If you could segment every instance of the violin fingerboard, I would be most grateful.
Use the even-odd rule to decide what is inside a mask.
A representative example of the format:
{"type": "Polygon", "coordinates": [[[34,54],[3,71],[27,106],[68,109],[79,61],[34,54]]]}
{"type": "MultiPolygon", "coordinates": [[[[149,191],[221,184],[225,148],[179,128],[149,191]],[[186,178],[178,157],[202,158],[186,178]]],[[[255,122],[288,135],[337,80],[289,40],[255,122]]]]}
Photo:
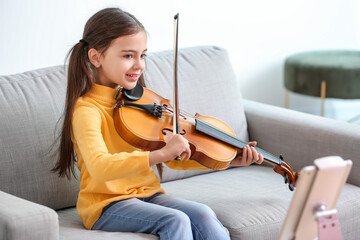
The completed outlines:
{"type": "MultiPolygon", "coordinates": [[[[215,127],[199,119],[195,119],[195,130],[196,130],[227,144],[228,144],[236,148],[243,149],[246,145],[250,145],[248,143],[241,140],[231,135],[226,133],[215,127]]],[[[281,160],[277,157],[270,153],[260,148],[256,147],[255,148],[259,154],[261,153],[265,159],[274,163],[278,165],[281,165],[281,160]]]]}

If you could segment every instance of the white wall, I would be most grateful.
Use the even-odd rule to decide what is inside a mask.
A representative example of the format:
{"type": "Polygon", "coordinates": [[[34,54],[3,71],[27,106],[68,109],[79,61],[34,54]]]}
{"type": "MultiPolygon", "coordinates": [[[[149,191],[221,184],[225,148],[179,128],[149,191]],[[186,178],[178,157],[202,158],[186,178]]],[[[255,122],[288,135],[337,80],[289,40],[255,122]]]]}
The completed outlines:
{"type": "MultiPolygon", "coordinates": [[[[180,13],[179,30],[179,47],[202,45],[217,45],[227,49],[242,87],[242,93],[245,98],[280,106],[284,106],[283,65],[285,58],[289,55],[301,51],[319,49],[360,49],[360,4],[355,0],[271,0],[224,0],[220,1],[202,0],[117,0],[0,0],[0,76],[48,66],[63,64],[67,52],[81,37],[85,22],[92,14],[104,7],[118,6],[133,14],[143,23],[150,35],[148,44],[149,52],[173,48],[173,16],[178,12],[180,13]]],[[[356,114],[355,108],[360,109],[359,101],[348,101],[328,100],[326,106],[327,117],[344,118],[356,114]]],[[[320,101],[314,98],[290,94],[290,107],[296,109],[319,114],[320,101]]]]}

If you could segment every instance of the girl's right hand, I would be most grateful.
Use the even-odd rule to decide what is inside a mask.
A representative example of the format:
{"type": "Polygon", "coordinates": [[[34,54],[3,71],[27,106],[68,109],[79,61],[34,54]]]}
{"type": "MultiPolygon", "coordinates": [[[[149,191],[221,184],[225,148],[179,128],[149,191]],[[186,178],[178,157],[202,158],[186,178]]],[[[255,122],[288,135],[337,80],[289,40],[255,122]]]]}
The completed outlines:
{"type": "Polygon", "coordinates": [[[178,134],[174,134],[176,135],[171,136],[164,147],[158,150],[152,151],[149,154],[149,160],[150,166],[154,165],[158,163],[165,162],[170,160],[174,160],[177,156],[182,156],[183,161],[184,160],[188,160],[190,158],[191,152],[189,144],[187,139],[186,139],[182,136],[178,134]]]}

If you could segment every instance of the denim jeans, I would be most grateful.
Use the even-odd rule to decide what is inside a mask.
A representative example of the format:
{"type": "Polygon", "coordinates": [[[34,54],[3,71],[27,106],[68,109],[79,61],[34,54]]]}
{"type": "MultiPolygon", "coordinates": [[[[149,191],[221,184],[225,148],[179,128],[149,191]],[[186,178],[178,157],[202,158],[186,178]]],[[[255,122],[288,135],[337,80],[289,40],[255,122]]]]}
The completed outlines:
{"type": "Polygon", "coordinates": [[[229,235],[212,210],[207,206],[203,204],[182,199],[160,193],[147,198],[135,198],[114,202],[104,208],[101,216],[93,226],[92,230],[100,230],[118,232],[130,232],[154,234],[160,236],[160,240],[184,240],[197,239],[230,240],[229,235]]]}

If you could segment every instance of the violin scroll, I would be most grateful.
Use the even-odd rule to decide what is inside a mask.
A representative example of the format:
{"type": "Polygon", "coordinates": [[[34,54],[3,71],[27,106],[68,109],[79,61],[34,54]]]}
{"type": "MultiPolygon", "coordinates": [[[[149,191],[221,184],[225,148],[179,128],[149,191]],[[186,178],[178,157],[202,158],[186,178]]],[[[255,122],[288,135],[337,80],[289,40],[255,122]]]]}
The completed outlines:
{"type": "MultiPolygon", "coordinates": [[[[290,190],[292,191],[295,189],[298,178],[300,175],[301,171],[296,171],[298,172],[294,173],[290,166],[285,162],[281,160],[279,165],[275,165],[275,166],[273,169],[275,172],[283,176],[286,185],[287,183],[288,185],[290,190]]],[[[282,158],[281,156],[280,158],[282,158]]]]}

